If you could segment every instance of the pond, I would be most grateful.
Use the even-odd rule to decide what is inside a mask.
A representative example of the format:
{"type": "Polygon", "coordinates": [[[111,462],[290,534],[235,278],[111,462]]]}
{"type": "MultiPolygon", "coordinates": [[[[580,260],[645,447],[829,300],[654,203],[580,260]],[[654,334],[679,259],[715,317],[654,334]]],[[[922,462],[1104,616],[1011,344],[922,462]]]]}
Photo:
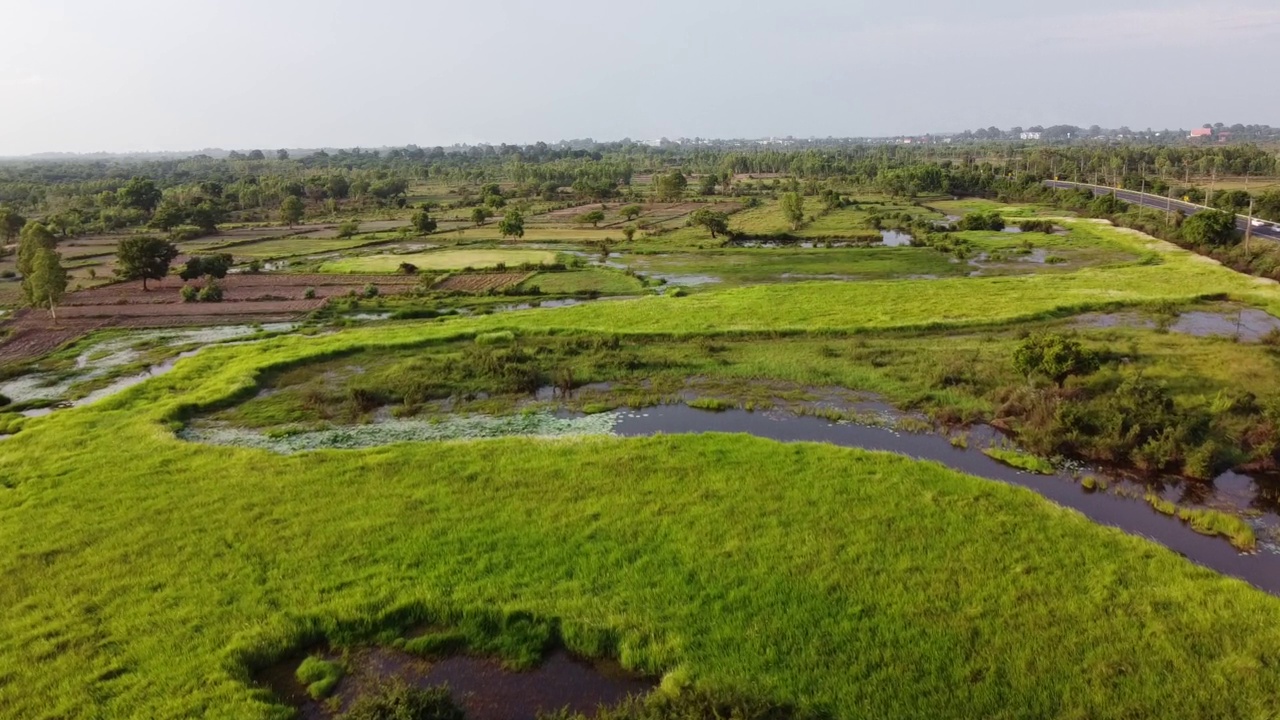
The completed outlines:
{"type": "MultiPolygon", "coordinates": [[[[359,650],[348,658],[350,672],[339,682],[334,691],[340,711],[348,708],[355,699],[381,683],[395,679],[415,687],[425,688],[447,685],[453,701],[465,711],[468,720],[535,720],[540,716],[566,708],[572,712],[591,716],[601,707],[614,706],[633,696],[645,695],[655,687],[654,681],[624,670],[616,661],[589,661],[575,657],[562,650],[553,651],[536,668],[521,672],[509,671],[494,659],[462,655],[429,661],[389,647],[359,650]]],[[[300,718],[318,720],[337,717],[327,702],[313,701],[293,675],[301,658],[292,658],[269,669],[260,676],[260,682],[270,687],[281,700],[297,708],[300,718]]]]}

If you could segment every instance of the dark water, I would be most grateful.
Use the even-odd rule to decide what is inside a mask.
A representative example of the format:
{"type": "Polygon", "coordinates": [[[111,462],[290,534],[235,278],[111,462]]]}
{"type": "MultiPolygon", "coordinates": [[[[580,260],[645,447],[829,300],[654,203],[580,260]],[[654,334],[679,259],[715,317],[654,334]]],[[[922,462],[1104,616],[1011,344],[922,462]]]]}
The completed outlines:
{"type": "MultiPolygon", "coordinates": [[[[1242,554],[1221,538],[1198,534],[1178,520],[1155,512],[1145,501],[1107,493],[1086,491],[1075,478],[1064,474],[1047,476],[1025,473],[991,459],[979,450],[998,435],[990,427],[970,433],[970,449],[953,447],[945,436],[934,434],[907,434],[887,428],[833,423],[820,418],[733,410],[716,414],[675,404],[623,415],[614,428],[618,435],[639,436],[666,433],[726,432],[742,433],[785,442],[807,441],[899,453],[916,459],[937,461],[960,472],[1029,488],[1060,505],[1076,509],[1092,520],[1154,540],[1204,566],[1241,579],[1274,594],[1280,594],[1280,555],[1265,546],[1254,554],[1242,554]]],[[[1243,486],[1254,481],[1246,476],[1231,474],[1222,480],[1244,494],[1243,486]]],[[[1177,489],[1172,489],[1170,499],[1178,499],[1177,489]]]]}
{"type": "MultiPolygon", "coordinates": [[[[384,648],[374,648],[358,652],[349,659],[353,669],[339,683],[333,694],[339,698],[340,712],[348,711],[355,699],[375,689],[383,682],[397,678],[414,687],[426,688],[447,685],[455,703],[464,709],[468,720],[535,720],[539,715],[567,708],[572,712],[593,716],[601,706],[614,706],[632,696],[645,695],[654,688],[656,682],[627,671],[613,661],[590,662],[576,658],[561,650],[553,652],[536,668],[520,672],[507,671],[496,659],[456,656],[429,662],[400,651],[384,648]]],[[[280,700],[296,708],[301,719],[318,720],[341,717],[322,702],[313,701],[293,675],[303,656],[296,656],[269,668],[258,676],[258,682],[271,688],[280,700]]]]}

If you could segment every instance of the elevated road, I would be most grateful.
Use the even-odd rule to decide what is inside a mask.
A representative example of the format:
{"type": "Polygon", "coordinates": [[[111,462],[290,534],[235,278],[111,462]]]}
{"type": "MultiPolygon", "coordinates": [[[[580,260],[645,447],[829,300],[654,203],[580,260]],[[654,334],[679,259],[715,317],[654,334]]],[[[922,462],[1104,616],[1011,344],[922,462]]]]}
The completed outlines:
{"type": "MultiPolygon", "coordinates": [[[[1118,198],[1127,202],[1163,211],[1171,208],[1182,212],[1188,216],[1212,208],[1162,196],[1111,187],[1064,181],[1046,180],[1045,185],[1060,189],[1086,188],[1092,190],[1095,195],[1104,195],[1115,194],[1118,198]]],[[[1254,224],[1252,228],[1252,236],[1280,243],[1280,225],[1262,220],[1261,224],[1254,224]]],[[[1250,222],[1245,215],[1236,215],[1237,226],[1243,235],[1250,222]]]]}

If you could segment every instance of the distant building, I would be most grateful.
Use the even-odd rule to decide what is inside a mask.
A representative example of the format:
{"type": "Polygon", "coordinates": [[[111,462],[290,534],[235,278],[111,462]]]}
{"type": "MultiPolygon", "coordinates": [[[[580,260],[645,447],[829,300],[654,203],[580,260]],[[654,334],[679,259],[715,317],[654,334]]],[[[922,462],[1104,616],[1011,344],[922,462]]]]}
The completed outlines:
{"type": "Polygon", "coordinates": [[[1043,133],[1036,131],[1025,131],[1020,133],[1020,139],[1025,141],[1028,140],[1040,140],[1043,133]]]}
{"type": "Polygon", "coordinates": [[[1196,128],[1191,131],[1188,137],[1191,138],[1200,138],[1202,137],[1207,138],[1212,136],[1213,132],[1211,128],[1196,128]]]}

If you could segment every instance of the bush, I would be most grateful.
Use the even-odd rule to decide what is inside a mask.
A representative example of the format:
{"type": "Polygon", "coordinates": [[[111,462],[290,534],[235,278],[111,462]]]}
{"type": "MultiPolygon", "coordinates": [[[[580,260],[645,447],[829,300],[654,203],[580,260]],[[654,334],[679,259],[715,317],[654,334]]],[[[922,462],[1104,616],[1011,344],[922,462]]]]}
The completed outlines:
{"type": "Polygon", "coordinates": [[[348,238],[357,234],[359,229],[359,222],[355,220],[350,220],[342,223],[338,226],[337,235],[340,238],[348,238]]]}
{"type": "Polygon", "coordinates": [[[303,295],[304,299],[314,299],[316,296],[316,289],[313,287],[307,287],[304,291],[303,295]]]}
{"type": "Polygon", "coordinates": [[[198,299],[198,292],[197,288],[191,285],[183,285],[180,289],[180,296],[183,302],[186,303],[196,302],[198,299]]]}
{"type": "Polygon", "coordinates": [[[295,674],[299,681],[307,686],[309,695],[317,701],[330,695],[344,674],[342,667],[339,663],[325,660],[315,656],[307,656],[300,665],[295,674]]]}
{"type": "Polygon", "coordinates": [[[398,678],[381,685],[371,692],[357,699],[346,713],[341,716],[345,720],[465,720],[464,713],[452,700],[447,687],[415,688],[398,678]]]}
{"type": "Polygon", "coordinates": [[[398,265],[398,273],[405,275],[413,275],[417,274],[418,270],[417,266],[411,263],[405,262],[398,265]]]}
{"type": "Polygon", "coordinates": [[[10,398],[0,393],[0,408],[11,404],[12,402],[10,398]]]}
{"type": "Polygon", "coordinates": [[[959,229],[969,231],[1002,231],[1005,227],[1005,222],[999,214],[993,211],[987,212],[976,212],[965,215],[958,223],[959,229]]]}
{"type": "Polygon", "coordinates": [[[1038,232],[1048,234],[1054,232],[1056,226],[1052,221],[1042,220],[1028,220],[1017,223],[1018,228],[1023,232],[1038,232]]]}
{"type": "Polygon", "coordinates": [[[362,294],[364,298],[369,298],[369,299],[377,297],[379,293],[378,287],[371,282],[364,287],[362,294]]]}
{"type": "Polygon", "coordinates": [[[210,277],[202,289],[198,292],[198,300],[201,302],[221,302],[223,299],[223,291],[214,278],[210,277]]]}

